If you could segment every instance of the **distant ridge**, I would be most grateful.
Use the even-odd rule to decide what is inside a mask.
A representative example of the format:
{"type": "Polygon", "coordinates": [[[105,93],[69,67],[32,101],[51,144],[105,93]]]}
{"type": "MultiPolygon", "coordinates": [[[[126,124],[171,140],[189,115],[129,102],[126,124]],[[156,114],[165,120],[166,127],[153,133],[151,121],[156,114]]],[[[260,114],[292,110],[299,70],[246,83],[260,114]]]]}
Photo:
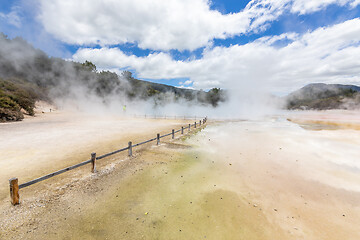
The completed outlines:
{"type": "Polygon", "coordinates": [[[318,110],[337,109],[353,109],[360,108],[360,87],[355,85],[332,84],[316,83],[306,85],[302,88],[291,93],[286,97],[287,109],[301,109],[305,110],[310,109],[318,110]]]}
{"type": "Polygon", "coordinates": [[[313,84],[309,84],[294,92],[291,94],[295,94],[300,91],[335,91],[343,89],[350,89],[355,91],[360,92],[360,87],[355,85],[351,85],[335,84],[316,83],[315,83],[311,83],[313,84]]]}

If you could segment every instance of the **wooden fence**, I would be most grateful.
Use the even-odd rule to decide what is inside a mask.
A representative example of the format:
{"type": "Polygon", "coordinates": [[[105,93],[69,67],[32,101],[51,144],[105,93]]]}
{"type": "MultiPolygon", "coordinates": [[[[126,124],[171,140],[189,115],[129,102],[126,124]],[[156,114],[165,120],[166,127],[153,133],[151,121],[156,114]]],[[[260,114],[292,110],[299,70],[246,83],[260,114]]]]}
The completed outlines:
{"type": "Polygon", "coordinates": [[[57,171],[35,179],[18,185],[18,178],[13,178],[9,179],[10,189],[10,193],[11,203],[16,206],[20,201],[19,190],[26,187],[58,175],[73,169],[80,167],[89,163],[91,163],[91,172],[96,173],[96,161],[110,156],[115,154],[121,152],[128,150],[128,156],[132,157],[132,152],[133,148],[156,140],[156,144],[159,145],[160,143],[160,139],[167,136],[172,136],[172,139],[174,139],[176,133],[181,132],[183,135],[186,128],[190,132],[191,127],[198,128],[196,127],[201,125],[207,123],[207,117],[199,121],[198,125],[196,121],[192,124],[188,124],[187,126],[183,126],[178,130],[176,131],[172,128],[172,132],[167,134],[161,135],[158,133],[156,137],[133,145],[132,141],[128,142],[128,146],[106,154],[100,156],[96,156],[96,153],[91,153],[91,159],[87,160],[66,168],[57,171]]]}
{"type": "Polygon", "coordinates": [[[204,119],[207,117],[193,116],[177,115],[173,116],[165,115],[157,115],[139,114],[134,114],[133,117],[136,118],[141,118],[158,119],[169,119],[182,120],[180,119],[187,120],[191,120],[204,119]]]}

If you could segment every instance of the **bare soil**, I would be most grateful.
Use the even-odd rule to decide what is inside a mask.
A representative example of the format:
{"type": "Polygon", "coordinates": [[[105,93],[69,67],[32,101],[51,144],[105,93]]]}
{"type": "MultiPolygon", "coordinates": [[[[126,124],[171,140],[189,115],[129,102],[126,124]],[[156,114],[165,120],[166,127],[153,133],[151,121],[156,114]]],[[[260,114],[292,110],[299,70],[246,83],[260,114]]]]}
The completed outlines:
{"type": "Polygon", "coordinates": [[[129,141],[136,143],[155,137],[157,133],[169,133],[174,128],[178,129],[189,122],[184,120],[167,120],[135,118],[127,118],[116,116],[104,116],[85,114],[79,114],[75,112],[52,111],[43,114],[39,114],[35,117],[28,118],[21,122],[4,123],[0,124],[0,152],[1,156],[0,163],[0,201],[8,200],[9,193],[8,178],[17,177],[20,183],[22,183],[86,160],[90,158],[91,152],[96,152],[98,156],[127,146],[129,141]]]}
{"type": "Polygon", "coordinates": [[[205,128],[174,140],[164,138],[160,146],[149,144],[135,150],[133,158],[128,158],[125,153],[99,162],[97,173],[91,174],[87,166],[21,190],[22,204],[12,207],[6,199],[1,206],[0,239],[311,239],[327,239],[331,240],[346,239],[360,239],[358,228],[360,221],[360,167],[358,163],[360,138],[359,131],[354,129],[322,130],[314,131],[304,129],[280,117],[256,121],[228,122],[212,122],[205,128]]]}

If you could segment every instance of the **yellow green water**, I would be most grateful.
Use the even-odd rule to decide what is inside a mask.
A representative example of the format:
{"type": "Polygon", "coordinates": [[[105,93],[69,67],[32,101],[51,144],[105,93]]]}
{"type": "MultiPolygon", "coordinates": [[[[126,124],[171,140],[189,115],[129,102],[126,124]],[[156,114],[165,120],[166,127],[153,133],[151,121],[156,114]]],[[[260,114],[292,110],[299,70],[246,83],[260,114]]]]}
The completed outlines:
{"type": "Polygon", "coordinates": [[[216,164],[206,156],[193,150],[184,150],[186,154],[172,153],[168,148],[166,152],[148,153],[142,157],[149,158],[155,158],[150,166],[123,181],[106,194],[100,197],[90,210],[81,216],[76,216],[67,220],[68,227],[63,228],[56,236],[60,239],[202,239],[273,239],[278,235],[263,214],[252,206],[235,192],[229,191],[219,187],[222,183],[222,176],[227,174],[220,164],[216,164]],[[165,163],[156,162],[156,158],[172,160],[165,163]]]}

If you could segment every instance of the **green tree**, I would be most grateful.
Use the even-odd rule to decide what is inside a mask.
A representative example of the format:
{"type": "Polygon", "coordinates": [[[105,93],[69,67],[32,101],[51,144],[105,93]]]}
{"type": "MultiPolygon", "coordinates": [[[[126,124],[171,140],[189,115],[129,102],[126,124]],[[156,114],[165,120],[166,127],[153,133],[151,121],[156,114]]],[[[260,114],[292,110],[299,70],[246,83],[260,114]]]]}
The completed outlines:
{"type": "Polygon", "coordinates": [[[86,60],[83,64],[82,62],[82,65],[85,69],[90,71],[93,72],[97,72],[96,65],[91,62],[86,60]]]}
{"type": "Polygon", "coordinates": [[[127,71],[123,71],[122,74],[122,76],[126,79],[133,79],[132,74],[132,72],[125,70],[127,71]]]}

